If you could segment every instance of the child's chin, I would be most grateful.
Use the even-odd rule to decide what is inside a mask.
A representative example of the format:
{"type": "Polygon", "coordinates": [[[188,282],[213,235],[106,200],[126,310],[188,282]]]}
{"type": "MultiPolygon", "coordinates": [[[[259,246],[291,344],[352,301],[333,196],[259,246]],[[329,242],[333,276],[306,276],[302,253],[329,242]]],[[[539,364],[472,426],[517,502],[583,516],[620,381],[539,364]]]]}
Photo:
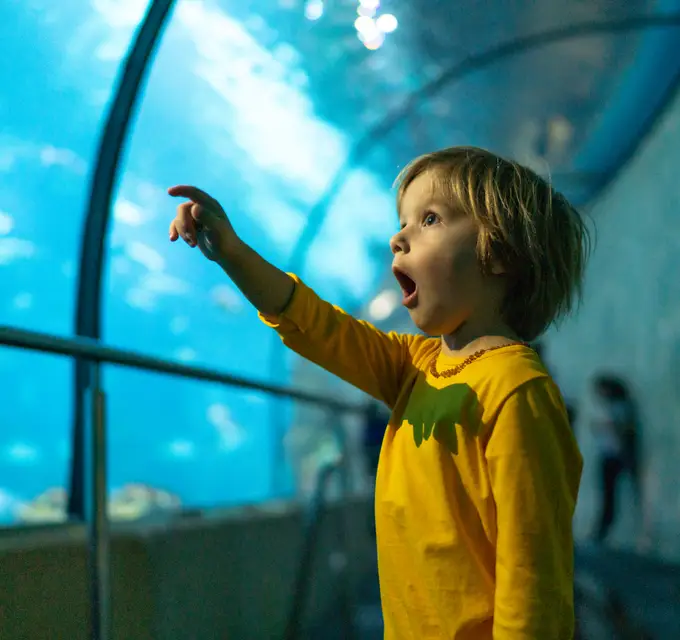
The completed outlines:
{"type": "Polygon", "coordinates": [[[418,314],[418,309],[410,310],[409,309],[409,313],[414,324],[418,330],[424,333],[429,336],[437,336],[441,333],[438,331],[436,326],[434,326],[432,322],[428,322],[427,319],[422,317],[422,314],[418,314]]]}

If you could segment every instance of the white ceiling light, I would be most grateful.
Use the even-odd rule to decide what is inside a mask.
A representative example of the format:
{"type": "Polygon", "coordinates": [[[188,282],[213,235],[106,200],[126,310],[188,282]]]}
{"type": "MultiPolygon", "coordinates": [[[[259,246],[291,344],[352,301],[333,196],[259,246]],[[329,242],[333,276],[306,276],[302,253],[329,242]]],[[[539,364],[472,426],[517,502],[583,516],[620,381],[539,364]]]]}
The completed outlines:
{"type": "Polygon", "coordinates": [[[322,17],[324,10],[324,5],[322,0],[308,0],[305,6],[305,17],[309,20],[314,21],[319,19],[322,17]]]}
{"type": "Polygon", "coordinates": [[[379,16],[376,20],[376,25],[379,30],[384,33],[391,33],[395,31],[398,27],[398,23],[397,19],[394,15],[390,14],[384,14],[379,16]]]}

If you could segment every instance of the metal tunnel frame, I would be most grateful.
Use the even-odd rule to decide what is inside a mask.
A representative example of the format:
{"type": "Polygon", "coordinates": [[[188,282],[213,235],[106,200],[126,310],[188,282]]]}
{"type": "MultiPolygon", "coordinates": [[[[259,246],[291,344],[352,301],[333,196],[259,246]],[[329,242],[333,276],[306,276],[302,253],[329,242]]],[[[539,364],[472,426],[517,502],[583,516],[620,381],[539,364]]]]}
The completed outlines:
{"type": "MultiPolygon", "coordinates": [[[[129,132],[130,121],[154,51],[174,4],[173,0],[152,0],[124,64],[100,143],[92,178],[80,254],[75,332],[77,336],[98,341],[101,337],[102,283],[105,247],[115,189],[123,147],[129,132]]],[[[295,271],[303,270],[308,248],[324,222],[330,207],[355,165],[359,163],[405,119],[413,114],[421,102],[467,75],[510,57],[535,49],[576,38],[603,33],[618,33],[665,27],[680,26],[680,13],[645,16],[623,20],[582,23],[515,39],[469,57],[444,70],[439,76],[408,96],[404,104],[391,112],[380,122],[370,128],[352,148],[344,163],[334,176],[324,194],[310,210],[305,225],[291,254],[289,269],[295,271]]],[[[85,477],[85,450],[88,397],[94,377],[93,365],[82,359],[77,359],[74,372],[75,378],[73,417],[73,452],[71,461],[68,512],[70,519],[86,520],[85,477]]],[[[601,177],[598,187],[602,188],[611,181],[634,153],[668,105],[680,81],[680,77],[676,77],[671,88],[626,154],[612,170],[601,177]]],[[[280,363],[282,347],[277,339],[271,353],[272,368],[280,363]]],[[[278,411],[273,411],[272,420],[276,424],[278,411]]]]}
{"type": "MultiPolygon", "coordinates": [[[[411,117],[423,101],[434,96],[445,88],[469,75],[509,58],[540,48],[577,38],[599,34],[613,34],[668,27],[680,27],[680,13],[641,16],[614,21],[600,21],[579,23],[514,39],[465,58],[442,71],[440,75],[408,95],[403,105],[396,107],[374,126],[370,127],[352,147],[344,162],[332,178],[326,190],[309,211],[304,226],[292,251],[286,270],[303,274],[308,250],[323,225],[331,205],[356,166],[403,121],[411,117]]],[[[611,166],[610,170],[588,175],[595,183],[595,191],[600,192],[613,181],[634,155],[643,141],[648,136],[675,96],[680,86],[680,70],[673,79],[667,91],[624,153],[611,166]]],[[[277,336],[273,336],[269,362],[270,371],[282,368],[284,348],[277,336]]],[[[275,469],[272,481],[281,476],[285,455],[281,443],[277,441],[273,443],[275,469]]],[[[275,434],[280,434],[286,426],[281,423],[282,411],[272,402],[271,419],[275,434]]]]}
{"type": "MultiPolygon", "coordinates": [[[[75,335],[99,341],[101,334],[102,282],[106,239],[123,148],[128,135],[130,122],[151,59],[175,0],[152,0],[125,61],[100,141],[94,170],[91,179],[89,198],[81,243],[78,280],[75,335]]],[[[73,443],[67,513],[70,518],[86,520],[85,472],[85,452],[88,390],[92,390],[92,382],[95,377],[92,363],[79,358],[74,362],[73,443]]]]}

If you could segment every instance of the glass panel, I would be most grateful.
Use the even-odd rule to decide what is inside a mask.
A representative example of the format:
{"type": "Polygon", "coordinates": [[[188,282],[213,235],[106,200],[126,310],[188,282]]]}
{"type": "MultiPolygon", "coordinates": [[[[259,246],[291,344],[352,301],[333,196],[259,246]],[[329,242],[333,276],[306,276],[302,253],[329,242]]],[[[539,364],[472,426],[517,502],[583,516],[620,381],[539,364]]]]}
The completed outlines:
{"type": "Polygon", "coordinates": [[[0,4],[0,39],[5,53],[0,61],[0,243],[0,273],[3,283],[0,322],[53,333],[67,334],[72,332],[76,274],[80,237],[90,168],[104,114],[121,58],[126,50],[133,30],[143,15],[146,3],[136,0],[86,2],[82,0],[32,0],[28,2],[4,2],[0,4]]]}
{"type": "MultiPolygon", "coordinates": [[[[274,339],[221,271],[184,247],[169,246],[165,235],[176,204],[164,194],[166,186],[179,182],[196,183],[220,199],[242,236],[276,264],[286,268],[303,230],[310,215],[351,152],[367,131],[427,82],[470,55],[517,37],[574,22],[627,16],[635,6],[607,13],[612,7],[597,4],[576,16],[555,11],[533,14],[529,24],[514,7],[487,26],[488,12],[479,11],[453,24],[456,46],[435,60],[423,44],[420,30],[437,16],[401,2],[393,7],[401,25],[374,51],[357,37],[355,5],[280,3],[235,3],[224,1],[179,3],[159,49],[130,144],[116,205],[109,255],[105,336],[114,344],[184,361],[194,361],[262,379],[287,381],[290,358],[279,355],[274,339]],[[321,66],[320,49],[328,53],[321,66]]],[[[303,265],[293,265],[320,294],[352,311],[372,298],[383,275],[386,243],[395,226],[393,196],[388,187],[399,169],[416,154],[447,144],[473,144],[489,147],[557,176],[570,174],[570,160],[634,56],[636,39],[626,34],[574,40],[506,59],[446,87],[422,103],[363,159],[349,170],[328,207],[318,231],[302,249],[303,265]]],[[[578,204],[590,196],[586,189],[556,181],[578,204]]]]}
{"type": "Polygon", "coordinates": [[[0,526],[23,523],[30,524],[62,521],[65,517],[66,495],[71,448],[70,435],[71,431],[72,363],[66,358],[0,347],[0,377],[3,395],[0,436],[0,526]]]}
{"type": "Polygon", "coordinates": [[[109,438],[109,483],[111,494],[111,514],[117,518],[132,518],[147,514],[154,509],[199,508],[248,504],[291,497],[295,492],[294,471],[284,445],[285,431],[276,431],[275,427],[281,423],[286,431],[294,410],[291,401],[274,399],[265,394],[215,384],[170,377],[153,373],[108,366],[104,370],[104,384],[107,394],[107,419],[109,438]],[[274,412],[279,420],[271,420],[274,412]]]}
{"type": "MultiPolygon", "coordinates": [[[[489,65],[460,77],[453,77],[436,92],[428,92],[410,115],[412,148],[421,151],[451,144],[480,146],[517,160],[531,167],[544,176],[554,176],[554,183],[581,205],[582,190],[572,188],[572,181],[560,178],[572,174],[572,160],[602,113],[603,104],[609,99],[635,55],[634,44],[639,40],[627,33],[622,35],[609,34],[578,38],[534,48],[519,54],[500,58],[489,65]]],[[[389,148],[402,147],[406,132],[395,129],[384,143],[389,148]]]]}
{"type": "Polygon", "coordinates": [[[160,48],[131,141],[116,206],[107,271],[108,293],[105,314],[105,336],[113,344],[182,360],[228,369],[243,375],[286,381],[283,370],[270,371],[269,348],[273,333],[258,322],[254,312],[219,269],[185,247],[169,245],[167,231],[176,203],[165,195],[165,187],[179,182],[196,183],[219,198],[242,236],[275,263],[284,266],[303,226],[306,212],[321,193],[341,162],[348,144],[346,136],[321,118],[306,90],[304,69],[292,48],[275,47],[255,29],[213,4],[179,3],[160,48]]]}

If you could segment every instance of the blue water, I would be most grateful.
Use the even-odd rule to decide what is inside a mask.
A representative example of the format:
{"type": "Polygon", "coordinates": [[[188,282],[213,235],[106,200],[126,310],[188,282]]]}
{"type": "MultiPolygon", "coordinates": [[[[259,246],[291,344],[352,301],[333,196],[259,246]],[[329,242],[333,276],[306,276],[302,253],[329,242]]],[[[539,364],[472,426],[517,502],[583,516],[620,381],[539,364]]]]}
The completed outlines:
{"type": "MultiPolygon", "coordinates": [[[[290,382],[291,359],[278,371],[269,371],[271,334],[223,274],[194,251],[167,242],[167,229],[176,205],[164,193],[174,183],[195,183],[219,197],[241,235],[274,261],[284,266],[311,205],[319,197],[348,150],[346,135],[317,116],[313,97],[307,93],[304,69],[290,44],[271,36],[266,21],[253,19],[239,2],[231,13],[211,3],[181,2],[175,11],[155,59],[125,153],[108,245],[105,273],[104,339],[108,344],[282,384],[290,382]]],[[[119,65],[148,3],[134,0],[15,0],[0,4],[0,190],[0,324],[72,336],[79,247],[86,202],[89,173],[119,65]]],[[[106,366],[111,492],[130,484],[171,493],[189,507],[241,503],[288,495],[294,490],[290,470],[273,486],[272,459],[274,448],[269,397],[106,366]]],[[[72,365],[67,359],[0,348],[0,378],[3,398],[0,437],[0,524],[40,515],[25,506],[49,489],[65,489],[70,455],[72,365]]],[[[325,295],[360,301],[373,289],[378,273],[370,254],[371,242],[386,240],[395,223],[389,187],[359,168],[351,178],[355,188],[342,193],[309,254],[305,278],[325,295]],[[370,222],[356,223],[367,204],[374,213],[370,222]]],[[[292,405],[282,403],[283,422],[290,425],[292,405]]]]}

